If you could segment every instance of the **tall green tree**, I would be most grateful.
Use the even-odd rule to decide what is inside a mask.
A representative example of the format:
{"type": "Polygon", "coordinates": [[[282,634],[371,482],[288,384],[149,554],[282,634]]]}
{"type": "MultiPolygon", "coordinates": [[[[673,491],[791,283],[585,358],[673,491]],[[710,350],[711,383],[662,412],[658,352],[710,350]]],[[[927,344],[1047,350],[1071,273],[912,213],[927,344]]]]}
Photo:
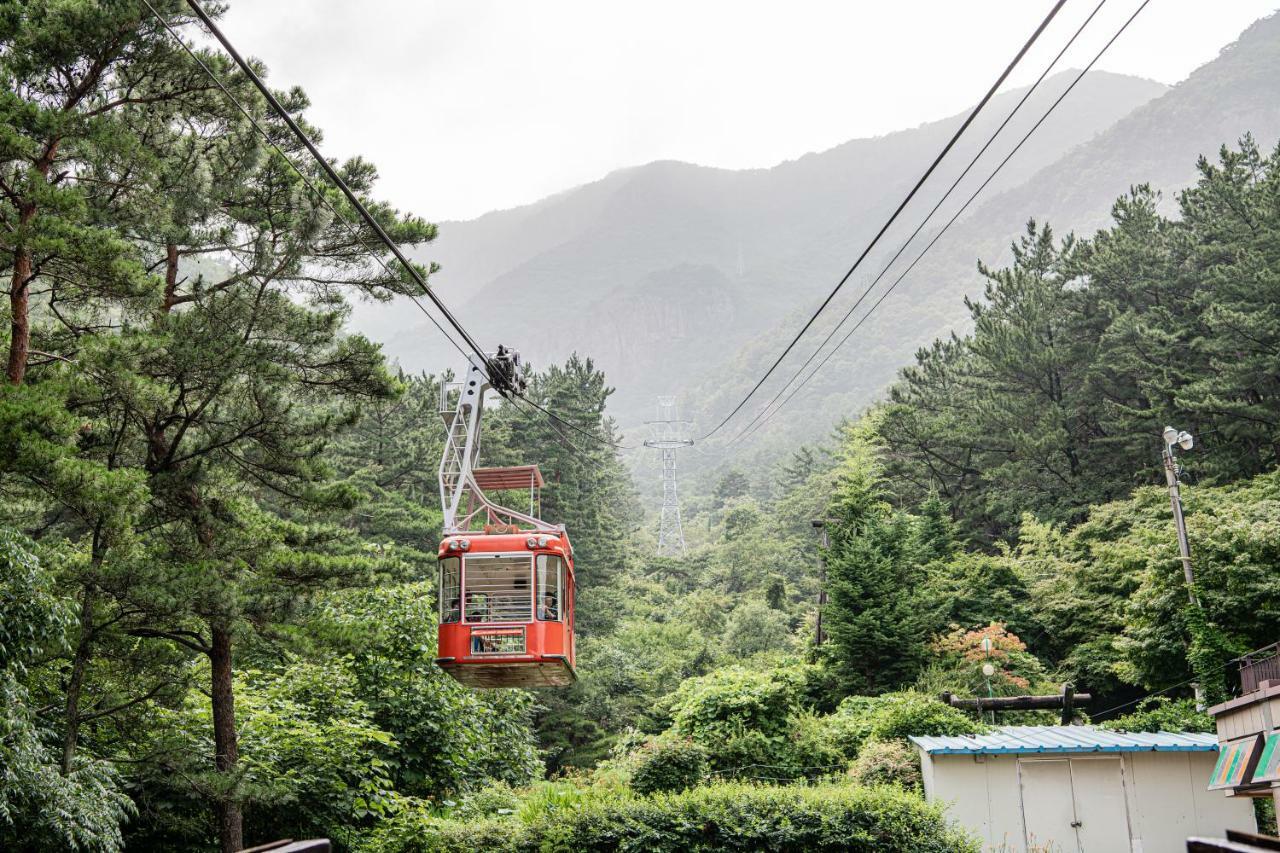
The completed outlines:
{"type": "MultiPolygon", "coordinates": [[[[213,90],[213,84],[182,53],[144,3],[25,1],[0,4],[0,77],[5,81],[0,99],[0,118],[6,129],[0,144],[0,246],[8,282],[7,381],[22,384],[32,357],[42,361],[65,354],[33,351],[33,294],[57,317],[59,303],[78,304],[90,299],[118,299],[136,295],[148,285],[116,225],[138,175],[150,169],[147,132],[155,123],[137,121],[140,107],[158,111],[213,90]]],[[[156,5],[170,19],[180,4],[169,0],[156,5]]]]}
{"type": "Polygon", "coordinates": [[[921,539],[919,521],[904,512],[894,510],[888,502],[888,489],[872,420],[850,427],[844,444],[837,487],[830,506],[827,527],[831,543],[826,555],[829,601],[823,621],[831,640],[825,653],[844,693],[881,693],[912,681],[925,660],[928,640],[935,627],[920,595],[925,576],[924,567],[938,543],[921,539]]]}

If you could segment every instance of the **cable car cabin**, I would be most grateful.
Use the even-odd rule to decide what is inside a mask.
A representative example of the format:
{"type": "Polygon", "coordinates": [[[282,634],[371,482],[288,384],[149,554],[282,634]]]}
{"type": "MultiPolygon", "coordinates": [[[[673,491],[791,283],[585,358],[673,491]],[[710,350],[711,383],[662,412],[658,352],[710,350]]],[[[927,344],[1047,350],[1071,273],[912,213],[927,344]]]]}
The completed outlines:
{"type": "Polygon", "coordinates": [[[567,686],[577,679],[574,667],[574,582],[571,545],[565,532],[518,531],[507,533],[463,533],[445,537],[439,549],[439,604],[438,655],[435,662],[462,684],[482,688],[567,686]]]}

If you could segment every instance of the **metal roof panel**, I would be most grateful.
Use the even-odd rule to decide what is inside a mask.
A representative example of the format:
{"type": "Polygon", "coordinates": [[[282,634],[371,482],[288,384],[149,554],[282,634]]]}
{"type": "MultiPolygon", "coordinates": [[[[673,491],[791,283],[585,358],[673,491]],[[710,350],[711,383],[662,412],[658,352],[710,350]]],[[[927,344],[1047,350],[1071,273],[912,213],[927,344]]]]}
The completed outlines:
{"type": "Polygon", "coordinates": [[[913,736],[909,739],[928,754],[1016,754],[1160,751],[1215,751],[1219,748],[1215,735],[1200,733],[1139,732],[1113,732],[1089,726],[1004,726],[982,735],[940,736],[913,736]]]}

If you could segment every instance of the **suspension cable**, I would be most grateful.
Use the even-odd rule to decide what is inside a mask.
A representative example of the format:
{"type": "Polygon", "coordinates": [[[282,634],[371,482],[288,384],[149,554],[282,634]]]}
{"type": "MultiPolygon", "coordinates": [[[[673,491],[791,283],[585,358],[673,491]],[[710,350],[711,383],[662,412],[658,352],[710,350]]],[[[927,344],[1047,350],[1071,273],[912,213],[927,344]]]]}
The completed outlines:
{"type": "MultiPolygon", "coordinates": [[[[358,243],[363,242],[363,237],[352,222],[331,203],[323,191],[292,160],[251,112],[235,95],[205,62],[180,36],[172,26],[154,7],[149,0],[142,1],[172,37],[196,63],[247,120],[263,139],[297,175],[318,200],[347,230],[358,243]]],[[[404,293],[406,297],[415,305],[441,334],[465,359],[470,359],[468,354],[427,310],[425,306],[411,293],[404,293]]],[[[395,275],[391,268],[378,254],[368,253],[390,277],[395,275]]]]}
{"type": "Polygon", "coordinates": [[[903,254],[1017,114],[1106,3],[1108,0],[1101,0],[1098,4],[1030,87],[1026,91],[1003,121],[910,235],[872,281],[867,286],[803,364],[791,375],[774,396],[739,433],[732,441],[735,442],[749,431],[773,406],[843,327],[856,310],[903,254]]]}
{"type": "Polygon", "coordinates": [[[1086,66],[1001,162],[992,173],[975,191],[898,277],[891,284],[870,308],[803,381],[793,389],[777,408],[749,431],[735,438],[735,442],[748,437],[759,429],[787,405],[790,401],[822,368],[879,307],[949,229],[1051,114],[1152,0],[1145,0],[1141,4],[1086,66]]]}
{"type": "MultiPolygon", "coordinates": [[[[190,6],[251,80],[276,112],[281,117],[381,240],[390,250],[484,364],[491,386],[503,372],[493,370],[489,358],[434,293],[417,271],[332,167],[225,36],[216,26],[195,0],[187,0],[190,6]]],[[[148,0],[142,1],[173,38],[199,66],[264,139],[294,171],[325,207],[360,241],[360,236],[354,225],[330,203],[327,197],[291,159],[254,116],[183,39],[148,0]]],[[[542,413],[554,425],[561,424],[604,446],[616,449],[630,449],[625,445],[604,440],[559,417],[515,389],[494,385],[499,394],[510,399],[518,398],[542,413]]],[[[404,293],[411,301],[464,358],[470,358],[466,352],[428,311],[412,293],[404,293]]],[[[369,253],[390,276],[395,274],[380,256],[369,253]]],[[[582,451],[557,429],[563,439],[576,451],[582,451]]]]}
{"type": "Polygon", "coordinates": [[[718,425],[698,439],[703,441],[723,428],[745,405],[777,368],[830,303],[944,159],[1013,70],[1064,5],[1067,0],[1057,0],[1053,7],[949,140],[888,219],[839,281],[765,373],[747,394],[718,425]]]}
{"type": "MultiPolygon", "coordinates": [[[[367,225],[394,256],[432,302],[448,323],[486,367],[490,366],[488,357],[480,346],[430,287],[425,279],[318,149],[307,134],[284,108],[272,92],[196,0],[187,0],[188,5],[202,22],[206,28],[223,47],[329,178],[340,190],[367,225]]],[[[499,377],[490,375],[490,382],[496,381],[499,377]]],[[[486,370],[492,375],[496,371],[486,370]]]]}

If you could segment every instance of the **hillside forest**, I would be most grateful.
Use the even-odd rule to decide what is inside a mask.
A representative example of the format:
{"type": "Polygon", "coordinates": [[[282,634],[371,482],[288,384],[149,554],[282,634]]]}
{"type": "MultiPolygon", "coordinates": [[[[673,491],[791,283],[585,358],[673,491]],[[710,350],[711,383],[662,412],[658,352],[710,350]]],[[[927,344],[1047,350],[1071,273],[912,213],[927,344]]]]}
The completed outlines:
{"type": "MultiPolygon", "coordinates": [[[[941,692],[970,696],[1056,692],[1067,682],[1095,697],[1080,717],[1123,729],[1212,730],[1193,702],[1193,681],[1212,703],[1234,691],[1232,658],[1280,639],[1280,152],[1245,136],[1203,153],[1194,185],[1163,201],[1160,187],[1138,185],[1115,201],[1108,226],[1085,236],[1029,221],[1006,266],[974,258],[986,286],[966,303],[973,330],[925,346],[872,407],[849,412],[829,438],[749,466],[726,450],[685,485],[686,556],[654,557],[654,513],[642,504],[608,407],[613,387],[588,353],[529,368],[529,399],[552,412],[499,403],[486,415],[484,463],[541,465],[544,518],[568,526],[577,552],[579,682],[565,690],[464,689],[435,667],[440,386],[463,362],[407,373],[346,324],[354,304],[416,292],[235,66],[213,50],[176,44],[163,24],[196,42],[184,4],[153,0],[163,22],[138,3],[0,2],[0,257],[4,266],[6,379],[0,391],[0,845],[2,850],[235,850],[279,838],[324,836],[345,851],[758,849],[765,839],[808,849],[971,851],[978,847],[924,801],[910,735],[979,732],[991,723],[938,702],[941,692]],[[1161,467],[1160,431],[1169,424],[1194,433],[1198,445],[1180,456],[1198,603],[1189,603],[1161,467]]],[[[378,200],[376,166],[357,156],[339,168],[394,240],[429,252],[435,226],[378,200]]],[[[304,126],[307,96],[297,88],[278,95],[304,126]]],[[[1054,722],[1052,712],[1020,712],[997,722],[1054,722]]]]}

